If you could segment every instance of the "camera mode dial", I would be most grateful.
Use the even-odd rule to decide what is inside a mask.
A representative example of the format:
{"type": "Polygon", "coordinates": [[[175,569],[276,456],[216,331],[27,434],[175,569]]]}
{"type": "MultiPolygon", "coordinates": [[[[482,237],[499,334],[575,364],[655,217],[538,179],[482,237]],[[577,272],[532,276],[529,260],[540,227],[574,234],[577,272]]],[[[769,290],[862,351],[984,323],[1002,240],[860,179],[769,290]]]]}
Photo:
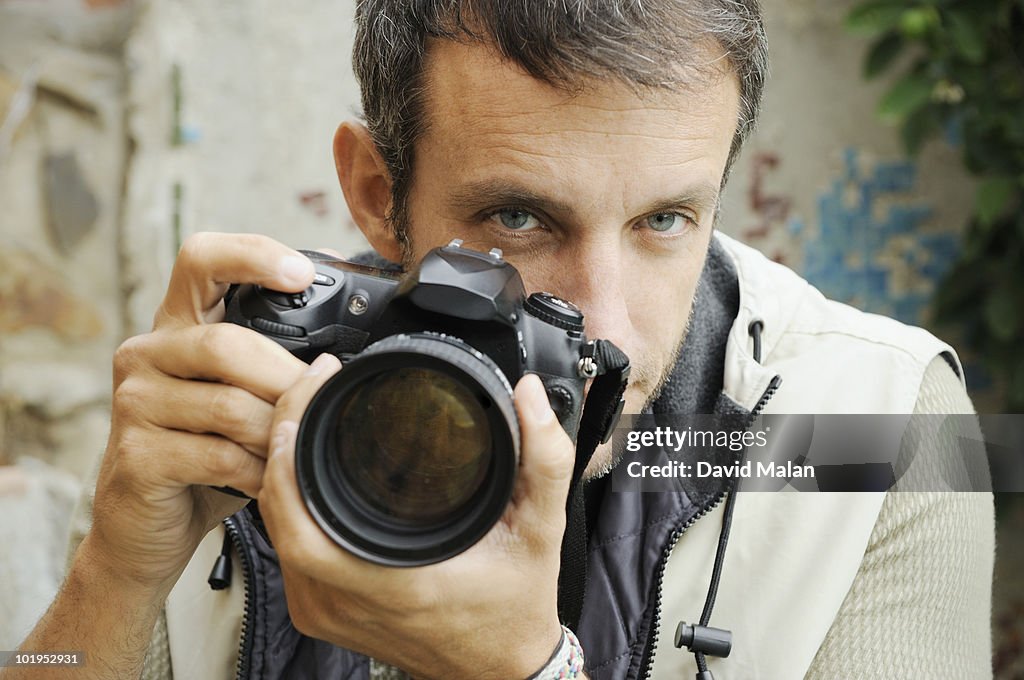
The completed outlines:
{"type": "Polygon", "coordinates": [[[584,328],[584,316],[577,306],[550,293],[544,292],[530,294],[524,304],[524,310],[531,315],[564,330],[577,333],[582,333],[584,328]]]}

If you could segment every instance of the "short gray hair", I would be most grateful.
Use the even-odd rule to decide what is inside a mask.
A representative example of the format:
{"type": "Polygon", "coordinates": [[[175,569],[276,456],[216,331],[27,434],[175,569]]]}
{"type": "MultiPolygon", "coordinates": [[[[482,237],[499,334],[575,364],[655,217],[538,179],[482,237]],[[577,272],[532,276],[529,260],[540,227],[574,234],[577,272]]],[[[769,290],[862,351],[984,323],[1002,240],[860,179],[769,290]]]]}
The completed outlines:
{"type": "Polygon", "coordinates": [[[361,90],[363,112],[368,129],[391,174],[393,205],[391,219],[404,249],[408,249],[406,200],[412,183],[413,147],[424,126],[423,61],[429,39],[484,42],[495,46],[502,55],[539,80],[569,90],[580,89],[591,78],[611,78],[638,90],[683,88],[716,66],[693,61],[700,45],[709,40],[716,42],[739,82],[740,100],[738,120],[728,159],[725,177],[755,124],[768,69],[768,52],[759,0],[358,0],[353,65],[361,90]]]}

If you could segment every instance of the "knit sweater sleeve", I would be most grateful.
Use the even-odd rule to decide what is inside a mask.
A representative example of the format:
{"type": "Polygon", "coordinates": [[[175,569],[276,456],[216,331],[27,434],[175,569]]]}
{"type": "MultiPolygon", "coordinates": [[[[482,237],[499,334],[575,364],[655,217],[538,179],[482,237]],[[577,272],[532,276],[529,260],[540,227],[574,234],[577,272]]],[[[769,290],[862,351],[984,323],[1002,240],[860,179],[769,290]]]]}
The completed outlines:
{"type": "MultiPolygon", "coordinates": [[[[994,555],[994,512],[991,492],[935,491],[936,472],[948,480],[949,463],[955,456],[943,456],[956,436],[926,427],[916,447],[922,463],[910,488],[919,490],[889,492],[883,504],[857,575],[805,678],[816,680],[840,678],[928,678],[932,679],[991,678],[991,584],[994,555]]],[[[914,414],[974,414],[973,406],[959,380],[940,356],[926,370],[914,414]]],[[[975,417],[960,419],[960,434],[981,440],[975,417]]],[[[969,471],[960,473],[978,479],[969,471]]],[[[955,483],[952,488],[968,488],[955,483]]]]}

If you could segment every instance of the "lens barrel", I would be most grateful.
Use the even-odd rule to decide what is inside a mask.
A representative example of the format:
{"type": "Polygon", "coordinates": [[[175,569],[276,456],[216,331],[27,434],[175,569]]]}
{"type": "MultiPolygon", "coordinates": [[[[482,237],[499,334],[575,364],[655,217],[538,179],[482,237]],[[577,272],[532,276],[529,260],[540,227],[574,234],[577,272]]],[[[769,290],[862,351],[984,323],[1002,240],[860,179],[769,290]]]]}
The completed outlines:
{"type": "Polygon", "coordinates": [[[471,547],[499,520],[511,497],[519,458],[519,429],[508,381],[491,359],[455,337],[431,333],[393,335],[381,340],[346,362],[345,367],[322,387],[306,410],[297,435],[296,470],[301,493],[311,514],[324,531],[341,546],[370,561],[391,566],[416,566],[442,561],[471,547]]]}

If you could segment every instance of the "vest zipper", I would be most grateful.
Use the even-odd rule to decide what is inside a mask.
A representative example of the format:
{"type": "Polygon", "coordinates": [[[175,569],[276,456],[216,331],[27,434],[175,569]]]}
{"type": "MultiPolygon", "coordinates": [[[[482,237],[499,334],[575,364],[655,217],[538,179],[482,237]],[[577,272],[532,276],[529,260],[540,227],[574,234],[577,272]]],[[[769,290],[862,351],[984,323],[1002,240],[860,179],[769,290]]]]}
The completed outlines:
{"type": "MultiPolygon", "coordinates": [[[[653,654],[656,647],[659,635],[658,622],[661,614],[663,591],[663,582],[669,556],[674,549],[681,536],[698,520],[712,510],[725,498],[727,491],[723,491],[680,526],[673,531],[659,561],[656,580],[655,605],[652,617],[648,628],[650,631],[640,667],[639,680],[648,680],[653,663],[653,654]]],[[[781,383],[781,377],[776,375],[772,379],[752,411],[747,424],[747,429],[759,415],[778,388],[781,383]]]]}
{"type": "Polygon", "coordinates": [[[233,517],[228,517],[223,522],[226,531],[240,558],[244,589],[244,606],[240,640],[239,653],[236,665],[236,680],[243,680],[248,676],[252,646],[251,632],[253,625],[252,618],[254,614],[254,595],[250,583],[253,566],[251,556],[244,550],[243,541],[240,528],[233,517]]]}

